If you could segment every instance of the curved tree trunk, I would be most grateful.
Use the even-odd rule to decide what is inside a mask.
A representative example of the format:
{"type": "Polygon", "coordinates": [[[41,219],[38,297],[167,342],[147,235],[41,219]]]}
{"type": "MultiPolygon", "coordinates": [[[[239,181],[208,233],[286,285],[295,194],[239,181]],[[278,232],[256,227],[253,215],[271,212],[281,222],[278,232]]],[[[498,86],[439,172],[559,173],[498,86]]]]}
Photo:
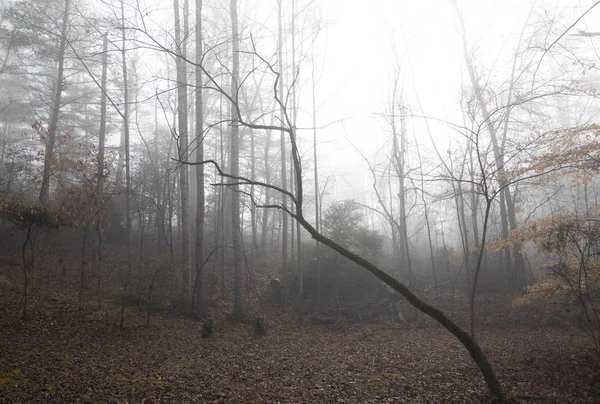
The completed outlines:
{"type": "Polygon", "coordinates": [[[495,373],[492,366],[474,338],[470,334],[455,323],[444,313],[440,310],[424,301],[417,296],[405,285],[387,273],[370,262],[353,253],[321,234],[303,217],[301,213],[296,213],[294,217],[311,235],[314,239],[334,250],[343,256],[367,270],[406,298],[410,304],[420,311],[428,315],[442,325],[458,339],[465,347],[480,370],[488,387],[489,393],[495,397],[501,398],[505,396],[502,386],[495,373]]]}

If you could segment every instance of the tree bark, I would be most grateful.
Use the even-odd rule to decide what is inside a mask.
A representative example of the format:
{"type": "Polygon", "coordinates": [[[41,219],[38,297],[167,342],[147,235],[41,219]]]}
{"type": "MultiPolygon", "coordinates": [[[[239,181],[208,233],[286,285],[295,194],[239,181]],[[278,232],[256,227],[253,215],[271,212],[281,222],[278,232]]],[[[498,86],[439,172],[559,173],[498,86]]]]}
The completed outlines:
{"type": "MultiPolygon", "coordinates": [[[[178,123],[179,145],[179,154],[178,156],[180,161],[188,161],[189,152],[188,148],[189,144],[188,135],[188,105],[186,67],[185,62],[187,43],[187,32],[184,32],[182,39],[179,12],[179,0],[174,0],[175,30],[175,38],[177,49],[176,66],[177,64],[177,88],[178,98],[177,107],[178,123]]],[[[182,274],[182,290],[184,305],[187,309],[190,301],[191,291],[191,251],[189,222],[190,218],[189,209],[189,183],[188,166],[180,163],[179,170],[180,196],[180,215],[183,269],[182,274]]]]}
{"type": "Polygon", "coordinates": [[[490,392],[494,397],[503,398],[504,394],[503,388],[486,356],[473,337],[466,331],[455,323],[440,310],[422,300],[416,295],[405,285],[393,277],[370,262],[344,248],[316,231],[314,227],[307,221],[303,217],[301,212],[297,212],[294,217],[311,235],[314,239],[325,245],[367,270],[406,298],[410,304],[420,311],[430,316],[443,326],[461,342],[477,365],[482,374],[490,392]]]}
{"type": "Polygon", "coordinates": [[[425,183],[421,155],[417,140],[415,134],[415,142],[417,154],[419,162],[421,191],[420,193],[424,211],[424,217],[426,225],[428,242],[430,255],[430,260],[433,278],[436,297],[436,304],[439,308],[440,303],[438,283],[437,277],[436,264],[434,256],[434,249],[433,245],[431,227],[429,213],[429,207],[425,197],[425,183]]]}
{"type": "Polygon", "coordinates": [[[396,80],[394,84],[394,91],[392,101],[392,112],[391,121],[393,140],[393,165],[395,169],[398,180],[399,220],[399,242],[400,268],[407,268],[408,285],[412,285],[412,267],[409,248],[407,223],[406,206],[405,172],[406,160],[406,126],[402,100],[396,101],[397,95],[396,93],[398,81],[396,80]],[[398,113],[400,116],[400,133],[398,133],[395,120],[397,115],[395,111],[396,105],[399,109],[398,113]]]}
{"type": "MultiPolygon", "coordinates": [[[[242,265],[242,244],[240,220],[240,197],[238,185],[232,185],[232,239],[234,259],[234,317],[241,320],[245,315],[245,303],[244,299],[245,281],[245,276],[242,265]]],[[[237,0],[231,0],[230,5],[232,28],[233,61],[232,82],[232,96],[233,102],[232,109],[231,148],[231,169],[232,175],[239,176],[239,122],[240,118],[237,107],[238,97],[239,69],[239,43],[238,20],[237,0]]]]}
{"type": "Polygon", "coordinates": [[[2,137],[1,141],[0,152],[0,176],[2,176],[4,172],[4,163],[6,152],[7,139],[8,127],[8,122],[5,121],[3,125],[2,137]]]}
{"type": "MultiPolygon", "coordinates": [[[[287,215],[282,214],[282,248],[281,252],[282,258],[282,273],[283,295],[283,301],[285,302],[287,298],[288,280],[288,220],[287,215]]],[[[278,0],[278,50],[279,86],[279,97],[283,97],[284,86],[283,81],[283,36],[282,13],[282,0],[278,0]]],[[[280,135],[281,167],[281,186],[283,190],[287,189],[286,158],[285,132],[281,130],[280,135]]],[[[280,120],[284,122],[284,107],[280,104],[280,120]]],[[[283,206],[287,206],[287,197],[283,193],[281,202],[283,206]]]]}
{"type": "MultiPolygon", "coordinates": [[[[196,221],[195,258],[196,263],[195,302],[195,312],[198,317],[205,319],[208,313],[206,302],[206,292],[204,262],[205,215],[204,169],[204,165],[200,164],[196,166],[196,176],[197,198],[196,221]]],[[[195,75],[196,87],[195,91],[196,139],[196,160],[199,162],[204,160],[204,148],[203,135],[204,121],[203,108],[202,71],[201,67],[202,61],[202,8],[203,4],[202,0],[196,0],[196,25],[195,30],[196,52],[196,61],[195,75]]]]}
{"type": "MultiPolygon", "coordinates": [[[[252,256],[254,257],[256,253],[258,248],[257,227],[257,218],[256,207],[253,202],[255,197],[255,189],[254,185],[251,185],[250,194],[250,204],[251,226],[252,250],[252,256]]],[[[251,163],[251,179],[254,181],[256,177],[256,166],[255,159],[256,161],[255,150],[255,133],[251,129],[250,133],[251,163]]]]}
{"type": "MultiPolygon", "coordinates": [[[[312,72],[311,76],[312,90],[312,112],[313,134],[313,151],[314,177],[315,219],[315,228],[318,233],[320,230],[320,223],[319,208],[320,204],[319,195],[318,166],[317,130],[316,105],[316,97],[315,93],[316,89],[315,74],[314,53],[313,51],[312,64],[312,72]]],[[[317,305],[320,305],[321,299],[321,287],[322,279],[320,256],[320,244],[316,239],[315,244],[317,272],[317,305]]]]}
{"type": "Polygon", "coordinates": [[[52,167],[54,160],[54,153],[58,123],[59,114],[61,106],[63,89],[64,89],[64,70],[65,54],[67,43],[67,32],[69,24],[71,0],[65,0],[65,9],[61,26],[61,34],[58,55],[58,65],[54,99],[46,141],[46,146],[45,150],[43,174],[40,194],[38,199],[44,204],[48,202],[52,167]]]}
{"type": "Polygon", "coordinates": [[[97,240],[96,255],[97,270],[100,274],[101,267],[102,231],[102,219],[101,214],[104,207],[104,200],[103,196],[104,184],[105,148],[106,126],[107,96],[106,97],[107,79],[108,53],[108,36],[106,32],[103,37],[102,77],[101,78],[100,121],[97,162],[98,168],[97,177],[97,185],[95,201],[96,211],[96,236],[97,240]]]}
{"type": "Polygon", "coordinates": [[[124,326],[124,310],[125,296],[128,290],[129,284],[129,277],[132,266],[132,242],[131,238],[132,230],[131,203],[131,187],[130,164],[129,107],[128,79],[126,53],[126,42],[124,8],[123,0],[121,0],[121,25],[122,35],[121,39],[122,45],[121,53],[122,59],[122,68],[124,89],[123,110],[123,121],[125,148],[125,165],[126,187],[126,221],[127,255],[127,269],[126,278],[124,286],[124,292],[121,302],[120,328],[124,326]]]}
{"type": "MultiPolygon", "coordinates": [[[[265,180],[266,183],[270,183],[271,179],[270,166],[270,156],[271,130],[267,130],[264,152],[264,158],[265,180]]],[[[262,214],[261,233],[261,255],[265,256],[266,252],[267,240],[268,226],[269,214],[268,216],[269,209],[264,209],[262,214]]],[[[270,205],[270,189],[266,188],[265,191],[265,205],[270,205]]]]}
{"type": "Polygon", "coordinates": [[[163,252],[166,245],[165,215],[166,205],[164,194],[165,193],[160,184],[160,163],[159,144],[160,138],[158,124],[158,100],[155,104],[154,117],[155,122],[154,133],[154,143],[153,150],[155,166],[154,167],[154,180],[156,197],[155,220],[157,240],[158,251],[163,252]]]}
{"type": "MultiPolygon", "coordinates": [[[[503,239],[508,238],[509,232],[509,219],[511,223],[511,228],[516,228],[516,220],[513,200],[505,176],[504,157],[503,150],[499,144],[497,131],[492,122],[492,117],[483,98],[483,90],[480,85],[472,60],[469,56],[467,46],[465,25],[461,12],[458,8],[457,4],[453,2],[454,8],[460,24],[463,46],[463,55],[473,89],[487,130],[491,139],[497,173],[498,188],[501,189],[500,196],[501,235],[503,239]],[[512,213],[510,219],[508,210],[512,213]]],[[[514,246],[513,252],[515,259],[514,264],[511,258],[510,246],[503,249],[506,261],[507,280],[509,288],[514,291],[518,290],[524,285],[519,283],[524,279],[524,261],[521,251],[521,246],[514,246]]],[[[512,91],[512,80],[511,80],[508,103],[511,103],[512,91]]],[[[513,63],[513,73],[515,67],[513,63]]],[[[509,115],[510,109],[507,112],[509,115]]]]}
{"type": "MultiPolygon", "coordinates": [[[[303,303],[304,287],[303,261],[302,254],[302,243],[300,226],[296,223],[295,225],[296,243],[297,247],[296,248],[297,257],[296,262],[297,267],[296,270],[298,277],[299,303],[303,303]]],[[[291,0],[291,13],[292,11],[291,22],[292,58],[292,79],[294,83],[298,83],[299,71],[296,66],[296,34],[295,30],[296,14],[296,4],[295,0],[291,0]]],[[[297,86],[295,84],[292,87],[292,120],[293,128],[297,128],[298,104],[297,86]]],[[[292,246],[294,242],[294,223],[292,220],[292,246]]],[[[292,164],[290,171],[293,173],[294,168],[292,164]]],[[[296,133],[294,129],[293,133],[295,137],[296,133]]],[[[292,175],[291,183],[293,184],[293,177],[292,175]]],[[[296,142],[297,138],[292,141],[296,142]]]]}

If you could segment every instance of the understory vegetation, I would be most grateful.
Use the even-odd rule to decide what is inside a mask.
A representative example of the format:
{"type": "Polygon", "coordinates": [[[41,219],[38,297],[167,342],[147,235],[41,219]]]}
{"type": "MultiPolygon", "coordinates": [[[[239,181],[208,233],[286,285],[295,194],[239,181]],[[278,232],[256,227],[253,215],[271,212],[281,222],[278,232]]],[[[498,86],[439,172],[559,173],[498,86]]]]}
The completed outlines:
{"type": "MultiPolygon", "coordinates": [[[[120,291],[109,287],[112,279],[106,274],[97,290],[97,279],[90,273],[84,291],[84,304],[78,306],[79,272],[76,260],[46,266],[36,282],[31,304],[32,320],[22,323],[15,314],[20,310],[21,289],[18,275],[4,259],[0,267],[0,328],[0,402],[73,402],[78,401],[185,402],[385,402],[402,403],[489,402],[485,387],[476,367],[458,342],[432,322],[402,305],[403,320],[396,318],[388,303],[373,296],[349,299],[340,290],[339,301],[332,300],[323,305],[319,313],[302,311],[273,302],[268,280],[274,263],[259,261],[263,270],[253,269],[254,285],[249,292],[249,310],[265,318],[266,336],[255,337],[251,320],[240,324],[231,317],[231,291],[228,286],[225,299],[217,293],[209,302],[214,325],[212,338],[201,338],[202,322],[185,316],[173,305],[173,289],[157,290],[151,301],[151,317],[148,323],[146,290],[133,291],[127,301],[125,327],[119,327],[120,291]]],[[[498,370],[498,376],[515,402],[593,403],[600,395],[600,368],[588,341],[572,322],[575,318],[550,306],[513,308],[502,295],[491,293],[477,297],[481,344],[498,370]]],[[[440,292],[441,307],[453,311],[454,318],[461,323],[468,323],[468,300],[462,292],[444,286],[440,292]]],[[[139,276],[147,287],[153,274],[139,276]]],[[[227,285],[232,275],[232,267],[226,266],[227,285]]],[[[340,287],[343,291],[357,290],[340,287]]]]}
{"type": "Polygon", "coordinates": [[[518,1],[427,0],[423,2],[375,1],[259,0],[9,0],[0,2],[0,402],[441,402],[600,402],[600,154],[598,28],[600,1],[558,0],[518,1]]]}

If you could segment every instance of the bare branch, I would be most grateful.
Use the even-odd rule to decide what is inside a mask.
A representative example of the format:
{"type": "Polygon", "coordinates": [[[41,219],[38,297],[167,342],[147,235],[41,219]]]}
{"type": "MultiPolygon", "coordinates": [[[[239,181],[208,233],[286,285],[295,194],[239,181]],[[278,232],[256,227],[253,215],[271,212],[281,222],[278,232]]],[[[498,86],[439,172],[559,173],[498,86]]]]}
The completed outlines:
{"type": "Polygon", "coordinates": [[[215,185],[224,185],[228,186],[239,185],[254,185],[272,189],[285,195],[289,197],[296,206],[298,206],[297,198],[294,195],[294,194],[277,186],[270,184],[258,181],[252,180],[248,178],[241,176],[234,176],[223,171],[218,163],[214,160],[210,159],[199,162],[191,162],[183,161],[176,159],[172,159],[181,164],[189,165],[191,166],[207,164],[212,164],[217,170],[220,176],[231,179],[241,181],[240,183],[218,184],[212,184],[215,185]]]}

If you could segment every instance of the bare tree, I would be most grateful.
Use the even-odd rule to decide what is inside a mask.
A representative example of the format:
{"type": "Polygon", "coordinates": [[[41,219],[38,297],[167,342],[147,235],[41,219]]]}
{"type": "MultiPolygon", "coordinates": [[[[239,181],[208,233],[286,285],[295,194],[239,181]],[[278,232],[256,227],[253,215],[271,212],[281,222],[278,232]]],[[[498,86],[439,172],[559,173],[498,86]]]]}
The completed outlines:
{"type": "MultiPolygon", "coordinates": [[[[196,166],[197,203],[196,218],[195,261],[196,268],[195,295],[194,301],[195,305],[194,310],[199,318],[206,318],[208,313],[206,302],[206,293],[204,263],[205,214],[204,170],[204,165],[200,164],[196,166]]],[[[196,22],[195,31],[196,53],[195,79],[196,83],[195,97],[196,137],[196,158],[198,162],[204,160],[204,143],[203,134],[204,128],[203,97],[202,82],[203,78],[201,66],[203,57],[202,52],[202,8],[203,4],[202,0],[196,0],[196,22]]]]}
{"type": "Polygon", "coordinates": [[[100,107],[101,109],[97,159],[97,185],[95,202],[96,208],[96,233],[97,243],[96,258],[98,269],[100,271],[100,264],[102,256],[102,218],[100,212],[103,206],[103,201],[105,170],[105,148],[106,126],[106,121],[107,99],[106,95],[107,81],[108,59],[108,36],[106,32],[103,36],[102,74],[101,81],[101,94],[100,107]]]}
{"type": "Polygon", "coordinates": [[[65,0],[65,7],[61,26],[60,39],[60,43],[57,58],[57,72],[56,81],[54,84],[54,97],[50,120],[47,133],[42,182],[39,198],[42,203],[48,202],[52,167],[54,159],[54,152],[56,140],[56,136],[64,86],[64,75],[65,53],[67,46],[67,37],[69,24],[71,0],[65,0]]]}
{"type": "MultiPolygon", "coordinates": [[[[288,220],[287,216],[282,212],[282,248],[281,252],[282,256],[282,270],[283,292],[283,300],[285,301],[287,293],[288,281],[288,220]]],[[[278,4],[278,64],[279,72],[283,72],[283,33],[282,10],[282,0],[277,0],[278,4]]],[[[286,135],[283,129],[280,133],[281,172],[281,189],[287,189],[286,146],[285,139],[286,135]]],[[[280,103],[280,121],[284,122],[284,116],[286,112],[284,103],[280,103]]],[[[281,204],[287,207],[287,194],[281,193],[281,204]]],[[[279,77],[279,94],[283,94],[284,83],[281,77],[279,77]]]]}
{"type": "MultiPolygon", "coordinates": [[[[178,100],[177,104],[178,126],[178,139],[179,161],[187,161],[189,153],[188,148],[189,144],[188,129],[188,103],[186,66],[187,50],[187,38],[188,32],[184,32],[182,38],[181,31],[179,0],[174,0],[175,32],[175,38],[177,49],[176,53],[177,77],[177,86],[178,100]]],[[[182,282],[182,290],[185,308],[189,304],[191,280],[191,250],[189,220],[190,216],[189,211],[189,184],[188,167],[185,165],[180,165],[179,169],[180,203],[181,209],[179,217],[180,218],[182,238],[182,257],[183,261],[182,282]]],[[[184,9],[184,15],[188,11],[184,9]]]]}
{"type": "MultiPolygon", "coordinates": [[[[313,134],[313,159],[314,179],[315,185],[314,189],[315,207],[315,229],[320,232],[320,205],[319,190],[318,167],[318,156],[317,133],[317,119],[316,96],[315,66],[314,55],[314,51],[313,51],[311,60],[312,64],[311,85],[312,83],[312,112],[313,134]]],[[[321,293],[322,273],[320,257],[320,245],[318,241],[315,240],[317,273],[317,305],[320,305],[321,299],[321,293]]]]}
{"type": "MultiPolygon", "coordinates": [[[[280,75],[272,65],[254,50],[253,55],[260,59],[262,63],[266,64],[275,77],[274,90],[274,97],[283,115],[283,125],[265,125],[244,121],[240,112],[240,106],[235,95],[230,94],[220,87],[214,78],[209,78],[211,88],[223,94],[232,104],[233,109],[237,111],[234,115],[236,121],[234,126],[239,125],[254,129],[275,130],[285,133],[291,148],[291,154],[295,169],[295,194],[278,186],[253,180],[236,174],[225,172],[215,160],[208,160],[198,163],[187,162],[187,164],[213,164],[221,176],[228,181],[219,185],[232,188],[234,193],[241,192],[240,186],[248,186],[252,184],[273,190],[285,195],[292,203],[292,210],[286,204],[258,205],[264,208],[276,208],[286,213],[294,219],[316,240],[365,269],[406,298],[408,302],[418,310],[431,317],[453,334],[465,347],[481,372],[492,396],[499,398],[505,397],[503,388],[486,356],[472,336],[453,321],[441,310],[421,299],[408,287],[386,272],[367,260],[343,247],[321,233],[304,217],[303,206],[304,195],[303,190],[301,157],[296,144],[295,129],[278,91],[280,75]]],[[[236,0],[231,0],[233,5],[236,0]]]]}
{"type": "MultiPolygon", "coordinates": [[[[484,98],[484,90],[476,73],[473,61],[468,51],[465,24],[462,14],[455,1],[452,1],[453,7],[458,20],[463,47],[463,55],[469,76],[481,114],[492,143],[495,163],[498,174],[499,187],[502,191],[499,196],[501,227],[502,238],[506,239],[509,234],[509,223],[511,229],[515,229],[517,225],[514,202],[514,198],[505,179],[505,173],[504,144],[505,144],[512,99],[516,61],[516,54],[513,66],[509,87],[507,105],[503,131],[498,133],[500,128],[494,126],[492,115],[484,98]],[[499,139],[500,134],[504,137],[499,139]]],[[[524,284],[524,261],[520,244],[515,244],[511,250],[508,246],[504,249],[506,267],[509,287],[514,291],[519,290],[524,284]]]]}
{"type": "Polygon", "coordinates": [[[121,0],[120,4],[121,8],[121,50],[122,62],[123,84],[123,111],[122,115],[125,138],[125,161],[126,183],[126,226],[127,248],[127,269],[126,278],[124,286],[124,294],[121,300],[120,326],[123,327],[124,323],[124,316],[125,296],[129,287],[129,278],[132,266],[132,239],[131,194],[130,152],[129,114],[129,98],[127,62],[126,45],[127,41],[125,23],[124,0],[121,0]]]}
{"type": "MultiPolygon", "coordinates": [[[[241,119],[241,115],[238,105],[239,86],[240,81],[239,74],[239,49],[240,41],[238,29],[238,9],[237,0],[231,0],[230,9],[232,28],[233,60],[231,90],[232,116],[231,141],[231,170],[232,176],[237,177],[239,173],[239,123],[241,119]]],[[[243,318],[245,314],[244,287],[245,282],[242,264],[242,244],[240,218],[240,196],[237,183],[232,183],[232,239],[234,259],[235,296],[234,309],[234,316],[239,319],[243,318]]]]}

